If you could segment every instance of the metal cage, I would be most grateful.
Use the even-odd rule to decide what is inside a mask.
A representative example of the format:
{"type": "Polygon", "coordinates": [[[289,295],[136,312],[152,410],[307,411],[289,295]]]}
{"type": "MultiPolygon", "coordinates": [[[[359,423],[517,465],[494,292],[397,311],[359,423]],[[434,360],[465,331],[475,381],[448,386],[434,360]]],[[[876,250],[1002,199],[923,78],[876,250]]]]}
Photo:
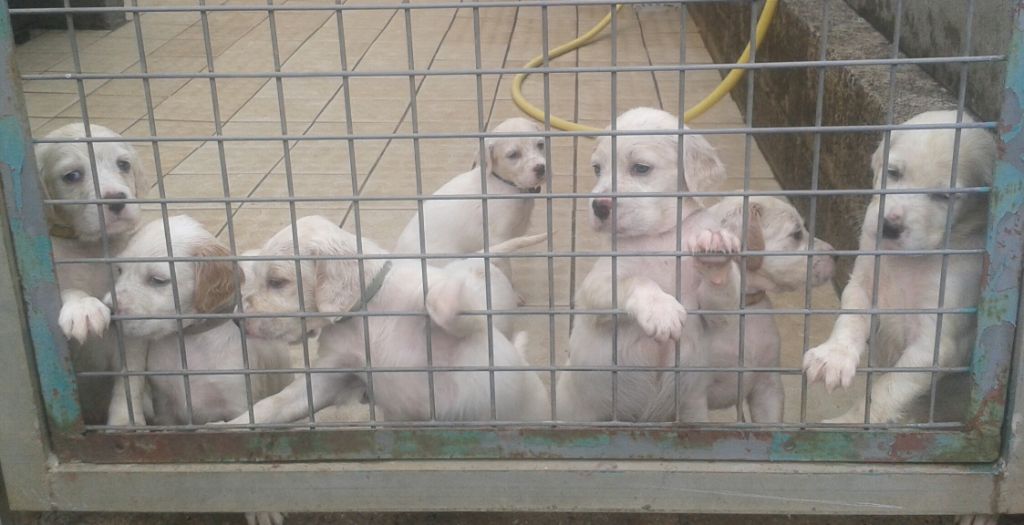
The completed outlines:
{"type": "MultiPolygon", "coordinates": [[[[132,0],[115,7],[78,7],[66,0],[64,7],[0,8],[0,86],[0,170],[4,199],[2,332],[9,343],[1,354],[0,461],[12,508],[87,510],[576,510],[639,510],[687,512],[818,512],[860,514],[1024,512],[1020,438],[1020,311],[1024,200],[1021,113],[1024,97],[1024,2],[1012,0],[1012,36],[1007,56],[972,53],[969,30],[960,56],[911,58],[900,55],[898,22],[889,56],[860,60],[830,60],[827,49],[830,0],[818,1],[826,34],[817,61],[759,62],[755,49],[750,64],[688,63],[685,30],[674,46],[681,63],[618,64],[615,44],[625,12],[597,0],[421,2],[160,3],[132,0]],[[422,165],[442,140],[463,139],[466,151],[483,156],[491,113],[485,110],[484,85],[497,91],[511,75],[531,73],[543,78],[545,156],[550,167],[556,140],[572,152],[572,187],[559,190],[548,176],[543,192],[506,198],[536,198],[549,235],[561,227],[573,232],[570,250],[559,249],[554,242],[507,258],[535,262],[548,293],[539,303],[516,311],[482,310],[493,338],[493,316],[516,315],[547,327],[549,359],[525,368],[547,379],[553,396],[556,371],[565,369],[555,350],[570,316],[595,314],[571,303],[579,265],[621,251],[577,249],[576,206],[591,197],[576,157],[595,136],[637,136],[632,131],[560,131],[552,128],[552,83],[570,77],[579,91],[580,77],[611,79],[606,122],[621,112],[616,77],[629,74],[673,76],[679,91],[671,111],[681,116],[693,97],[685,97],[686,75],[734,68],[746,71],[745,121],[738,125],[676,130],[674,135],[743,136],[744,174],[742,190],[663,193],[674,198],[764,195],[808,199],[807,224],[813,238],[818,199],[894,194],[896,190],[819,187],[822,137],[833,133],[884,136],[899,128],[890,105],[887,122],[823,125],[824,77],[832,67],[887,67],[891,105],[899,68],[938,63],[960,66],[959,113],[965,112],[967,66],[980,63],[1006,63],[1005,95],[998,121],[962,122],[953,127],[995,129],[1000,154],[992,187],[963,189],[990,195],[982,300],[976,309],[935,308],[927,313],[977,315],[977,338],[969,368],[929,367],[912,370],[932,373],[932,414],[937,373],[965,373],[970,379],[969,413],[964,423],[826,424],[806,417],[808,388],[800,367],[752,368],[738,366],[700,368],[705,372],[780,372],[800,384],[800,411],[795,420],[766,424],[744,422],[741,402],[735,420],[706,423],[565,422],[554,413],[542,423],[519,423],[499,420],[391,422],[373,416],[372,367],[317,369],[304,338],[301,367],[261,372],[295,373],[298,382],[323,373],[369,373],[370,417],[341,423],[316,420],[310,399],[310,421],[271,425],[252,423],[228,429],[195,424],[124,428],[84,424],[68,344],[57,325],[60,296],[54,272],[59,264],[112,265],[120,259],[107,248],[102,258],[53,260],[44,207],[55,202],[39,188],[32,147],[43,142],[86,142],[94,166],[93,145],[122,138],[49,139],[31,134],[21,82],[70,82],[80,117],[89,123],[89,86],[100,81],[140,82],[146,103],[137,133],[126,131],[124,140],[152,148],[158,180],[149,197],[134,198],[163,220],[196,204],[223,207],[232,261],[273,259],[242,256],[236,238],[235,206],[255,202],[283,204],[293,229],[306,204],[344,203],[343,224],[360,238],[366,235],[365,205],[407,201],[423,216],[423,202],[447,198],[426,191],[422,165]],[[802,69],[817,79],[815,118],[812,126],[754,126],[754,76],[772,69],[802,69]],[[814,166],[806,189],[756,189],[751,186],[751,157],[755,137],[786,134],[813,136],[814,166]],[[609,65],[564,65],[551,59],[550,15],[555,8],[609,14],[612,40],[609,65]],[[16,72],[10,15],[63,15],[72,57],[71,71],[16,72]],[[91,13],[124,13],[134,31],[137,66],[113,72],[82,63],[74,16],[91,13]],[[490,11],[510,8],[534,14],[540,25],[539,68],[492,66],[481,47],[490,11]],[[271,70],[218,70],[211,17],[265,15],[270,33],[271,70]],[[448,69],[421,61],[412,21],[422,13],[452,13],[467,13],[475,55],[448,69]],[[209,145],[225,187],[221,197],[176,197],[169,194],[160,149],[193,143],[209,145]],[[161,132],[152,93],[163,80],[208,84],[213,133],[161,132]],[[417,119],[420,87],[428,79],[465,79],[475,90],[476,129],[425,126],[417,119]],[[162,16],[197,15],[199,71],[148,68],[147,31],[162,16]],[[281,151],[285,190],[271,196],[231,192],[227,150],[239,142],[281,151]],[[336,99],[345,115],[334,132],[316,134],[290,129],[288,83],[324,79],[337,83],[336,99]],[[408,81],[408,126],[380,132],[353,120],[363,101],[351,95],[352,83],[384,80],[408,81]],[[337,174],[338,192],[300,196],[294,189],[294,148],[311,143],[331,144],[348,152],[348,174],[337,174]],[[397,142],[411,147],[414,178],[401,189],[368,191],[357,175],[360,144],[397,142]],[[308,13],[327,14],[324,26],[336,32],[333,58],[286,68],[278,25],[308,13]],[[364,13],[387,13],[389,26],[404,33],[405,53],[379,69],[362,70],[347,42],[363,28],[350,20],[364,13]],[[269,131],[227,132],[221,109],[233,83],[259,79],[274,89],[269,131]],[[556,273],[569,267],[569,304],[555,301],[556,273]],[[571,223],[558,224],[553,206],[572,202],[571,223]]],[[[812,306],[809,286],[803,307],[719,312],[743,319],[760,313],[803,317],[803,352],[809,348],[808,318],[841,313],[841,309],[812,306]]],[[[194,371],[184,364],[184,371],[111,371],[108,376],[180,375],[184,381],[205,374],[243,374],[251,382],[253,370],[194,371]]],[[[415,369],[406,372],[488,372],[494,413],[494,372],[493,355],[489,366],[415,369]]],[[[749,40],[754,40],[763,0],[737,0],[750,7],[749,40]]],[[[173,319],[260,317],[251,313],[186,314],[179,308],[173,319]]],[[[346,312],[361,324],[379,315],[424,315],[421,311],[346,312]]],[[[425,281],[428,261],[457,254],[397,254],[388,259],[419,259],[425,281]]],[[[678,0],[671,14],[686,28],[688,0],[678,0]]],[[[836,256],[887,255],[887,251],[836,250],[836,256]]],[[[874,307],[864,313],[877,316],[919,313],[874,307]]],[[[339,314],[300,311],[289,314],[302,320],[339,314]]],[[[694,369],[678,362],[655,370],[672,373],[694,369]]],[[[487,232],[487,203],[503,197],[480,195],[487,232]]],[[[108,199],[81,199],[70,203],[102,206],[108,199]]],[[[859,367],[869,377],[894,369],[859,367]]],[[[668,254],[678,260],[693,255],[679,247],[668,254]]],[[[361,262],[382,258],[360,253],[348,258],[361,262]]],[[[968,29],[976,2],[965,3],[968,29]]],[[[150,261],[191,261],[175,254],[150,261]]],[[[296,253],[288,261],[311,260],[296,253]]]]}

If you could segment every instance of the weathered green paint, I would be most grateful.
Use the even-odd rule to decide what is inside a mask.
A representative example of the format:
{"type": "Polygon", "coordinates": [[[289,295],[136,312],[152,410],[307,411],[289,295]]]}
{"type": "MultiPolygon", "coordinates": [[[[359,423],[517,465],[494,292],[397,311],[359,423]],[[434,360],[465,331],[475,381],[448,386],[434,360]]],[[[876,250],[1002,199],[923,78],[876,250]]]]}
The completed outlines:
{"type": "Polygon", "coordinates": [[[22,286],[29,328],[33,343],[37,369],[50,422],[57,431],[74,431],[81,427],[80,413],[67,344],[58,334],[56,317],[60,302],[51,256],[52,249],[49,240],[42,203],[42,196],[36,180],[34,160],[19,79],[13,57],[14,49],[7,6],[4,2],[0,7],[0,120],[0,185],[3,191],[10,230],[15,250],[16,266],[22,286]]]}
{"type": "Polygon", "coordinates": [[[1021,275],[1024,256],[1024,2],[1017,2],[1013,15],[1013,28],[1008,57],[1004,96],[998,129],[998,158],[990,198],[990,212],[986,251],[982,298],[979,306],[977,338],[972,360],[972,385],[970,409],[972,429],[982,434],[985,440],[998,440],[1003,428],[1009,371],[1021,295],[1021,275]]]}

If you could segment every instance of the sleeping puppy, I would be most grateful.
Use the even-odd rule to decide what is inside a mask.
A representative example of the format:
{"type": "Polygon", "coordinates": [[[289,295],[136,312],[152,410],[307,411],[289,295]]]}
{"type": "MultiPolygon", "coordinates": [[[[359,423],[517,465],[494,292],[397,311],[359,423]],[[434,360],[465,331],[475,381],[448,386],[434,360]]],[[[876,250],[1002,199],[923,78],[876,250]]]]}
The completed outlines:
{"type": "MultiPolygon", "coordinates": [[[[832,257],[825,255],[812,256],[811,276],[807,276],[807,257],[801,256],[764,255],[746,258],[745,308],[764,310],[772,308],[772,303],[767,294],[797,290],[806,285],[818,286],[831,280],[834,267],[832,257]]],[[[808,250],[810,237],[797,210],[785,200],[764,196],[748,197],[747,249],[771,252],[808,250]]],[[[772,423],[783,421],[784,395],[780,374],[772,372],[752,372],[743,374],[742,400],[746,400],[752,421],[756,423],[772,423]]],[[[778,367],[780,363],[780,335],[772,315],[746,315],[743,344],[744,352],[743,367],[778,367]]],[[[735,367],[739,365],[739,315],[705,315],[701,345],[710,350],[710,364],[715,367],[735,367]]],[[[738,236],[743,232],[743,197],[726,197],[718,203],[696,214],[738,236]]],[[[734,372],[713,373],[708,395],[709,408],[713,410],[728,408],[737,404],[737,388],[738,374],[734,372]]],[[[814,238],[814,249],[819,252],[832,250],[831,244],[814,238]]],[[[702,275],[710,275],[711,268],[702,270],[702,275]]],[[[659,401],[672,404],[672,397],[659,401]]],[[[697,258],[696,262],[700,265],[707,259],[697,258]]],[[[702,220],[693,215],[694,225],[702,220]]],[[[731,304],[728,308],[737,309],[740,304],[731,304]]],[[[740,272],[729,274],[737,278],[740,272]]]]}
{"type": "MultiPolygon", "coordinates": [[[[869,314],[840,314],[827,341],[805,353],[804,369],[810,382],[823,382],[828,390],[850,386],[870,336],[874,335],[878,343],[877,361],[870,365],[901,368],[931,366],[936,342],[937,315],[930,314],[878,315],[877,333],[871,335],[869,314]]],[[[937,250],[943,248],[947,213],[952,213],[951,250],[984,248],[988,203],[986,194],[940,193],[886,195],[878,250],[937,250]]],[[[955,129],[899,130],[892,131],[887,169],[883,171],[883,148],[880,144],[872,159],[875,188],[880,188],[884,177],[887,189],[948,190],[953,162],[955,129]]],[[[936,309],[943,255],[927,254],[923,255],[884,255],[879,258],[878,308],[909,308],[936,309]]],[[[929,393],[931,373],[882,373],[872,381],[870,423],[902,422],[915,399],[929,393]]],[[[993,136],[982,128],[961,130],[956,187],[988,187],[992,182],[996,152],[993,136]]],[[[944,308],[977,307],[984,259],[981,254],[948,255],[944,308]]],[[[976,318],[973,314],[944,314],[938,341],[938,367],[967,366],[975,338],[976,318]]],[[[842,295],[842,309],[871,309],[875,256],[857,256],[851,277],[842,295]]],[[[879,198],[875,195],[867,209],[860,239],[860,250],[875,250],[878,228],[879,198]]],[[[956,111],[932,111],[915,116],[905,124],[955,124],[956,111]]],[[[860,402],[833,422],[854,423],[865,421],[865,406],[860,402]]]]}
{"type": "MultiPolygon", "coordinates": [[[[92,172],[87,143],[43,143],[36,146],[35,155],[43,193],[47,199],[132,199],[143,197],[153,182],[143,171],[137,153],[129,144],[122,142],[94,142],[96,173],[92,172]]],[[[112,288],[110,269],[104,264],[57,264],[56,272],[61,292],[62,305],[59,317],[59,326],[70,343],[75,372],[109,371],[117,360],[116,334],[106,332],[111,313],[100,299],[112,288]]],[[[119,253],[140,222],[140,206],[136,203],[114,202],[105,204],[53,204],[45,206],[55,261],[74,258],[97,258],[105,256],[101,236],[105,230],[111,255],[119,253]]],[[[79,377],[78,387],[85,423],[101,424],[106,421],[111,389],[111,379],[99,377],[79,377]]],[[[62,127],[47,135],[47,139],[85,138],[86,134],[83,123],[73,123],[62,127]]],[[[94,123],[90,126],[91,136],[99,138],[119,138],[118,134],[94,123]]]]}
{"type": "MultiPolygon", "coordinates": [[[[206,257],[230,256],[229,250],[191,217],[180,215],[168,218],[172,253],[176,257],[196,257],[200,260],[175,262],[173,278],[167,262],[119,262],[116,266],[117,316],[170,316],[182,314],[230,313],[234,311],[236,290],[233,262],[221,260],[201,260],[206,257]],[[181,310],[175,307],[175,287],[181,310]]],[[[240,328],[227,318],[203,319],[183,319],[181,334],[176,319],[120,320],[124,333],[134,344],[129,344],[128,369],[134,371],[183,371],[182,351],[189,371],[245,369],[240,328]]],[[[200,424],[237,417],[248,409],[245,375],[204,375],[189,375],[192,414],[188,413],[183,375],[130,376],[134,423],[163,425],[200,424]]],[[[143,226],[119,256],[124,259],[168,257],[163,219],[158,219],[143,226]]],[[[251,337],[245,339],[249,370],[290,368],[287,347],[281,343],[251,337]]],[[[291,374],[251,374],[252,399],[257,400],[279,391],[292,379],[291,374]]],[[[128,425],[129,420],[122,378],[118,378],[114,389],[108,425],[128,425]]]]}
{"type": "MultiPolygon", "coordinates": [[[[364,332],[364,321],[358,316],[344,316],[349,311],[389,312],[394,311],[425,313],[420,263],[413,260],[386,260],[387,253],[368,239],[363,239],[363,253],[383,258],[363,260],[365,285],[361,290],[357,260],[341,258],[356,256],[356,238],[321,216],[307,216],[296,221],[299,255],[306,257],[336,256],[340,259],[301,260],[301,289],[298,285],[294,261],[254,261],[252,278],[243,285],[244,310],[251,313],[274,314],[300,311],[299,293],[307,312],[335,313],[338,317],[309,317],[304,331],[298,317],[263,317],[246,320],[246,334],[262,338],[297,341],[319,330],[318,355],[313,368],[365,368],[367,335],[373,368],[372,381],[377,419],[392,421],[421,421],[430,419],[428,379],[426,372],[385,372],[382,368],[427,366],[426,331],[427,315],[368,316],[369,333],[364,332]]],[[[433,373],[436,419],[443,421],[466,420],[491,421],[489,373],[448,371],[433,373]]],[[[494,373],[497,420],[522,421],[547,419],[549,407],[543,385],[535,372],[500,372],[494,373]]],[[[488,365],[488,339],[475,330],[453,334],[434,322],[430,332],[432,364],[439,367],[488,365]]],[[[297,379],[282,391],[254,405],[255,423],[296,421],[308,415],[306,382],[297,379]]],[[[354,397],[347,379],[353,376],[366,380],[362,373],[312,373],[313,411],[354,397]]],[[[495,367],[522,367],[528,365],[521,353],[500,331],[493,331],[493,355],[495,367]]],[[[259,254],[264,256],[293,257],[292,226],[283,229],[265,243],[259,254]]],[[[433,284],[448,277],[444,268],[428,267],[428,281],[433,284]]],[[[232,425],[249,423],[247,413],[231,421],[232,425]]]]}
{"type": "MultiPolygon", "coordinates": [[[[707,366],[707,354],[699,344],[701,325],[699,320],[687,321],[687,310],[702,305],[701,297],[737,304],[739,294],[738,285],[731,294],[717,290],[712,280],[701,280],[692,258],[682,258],[682,282],[675,282],[675,256],[628,256],[631,251],[676,251],[682,234],[682,246],[709,253],[734,251],[740,245],[733,235],[721,228],[688,231],[685,221],[682,227],[677,226],[677,198],[659,194],[678,191],[678,135],[669,131],[664,135],[622,136],[617,139],[617,158],[612,159],[610,137],[599,138],[591,160],[598,180],[593,193],[612,193],[612,162],[617,166],[616,192],[650,192],[651,197],[618,197],[596,196],[591,199],[593,229],[617,238],[617,271],[613,274],[611,258],[599,259],[583,282],[575,300],[581,309],[612,309],[615,302],[627,313],[618,317],[617,355],[613,355],[613,340],[616,329],[610,315],[578,314],[571,332],[567,366],[674,366],[676,341],[679,345],[682,366],[707,366]],[[617,282],[617,301],[612,300],[612,281],[617,282]],[[680,301],[674,297],[678,286],[681,290],[680,301]]],[[[562,371],[557,380],[557,419],[580,421],[603,421],[613,419],[624,421],[705,421],[708,415],[707,396],[709,373],[683,372],[677,375],[671,372],[618,372],[617,413],[612,412],[612,372],[562,371]],[[679,413],[653,414],[648,408],[664,387],[679,395],[679,413]]],[[[707,191],[719,185],[726,173],[713,147],[700,135],[685,135],[684,143],[685,191],[707,191]]],[[[653,108],[636,108],[619,115],[616,128],[622,130],[678,130],[678,117],[653,108]]],[[[684,219],[699,209],[693,198],[682,199],[682,214],[684,219]]],[[[727,273],[730,259],[715,264],[726,266],[727,273]]]]}
{"type": "MultiPolygon", "coordinates": [[[[476,161],[472,169],[453,178],[436,191],[433,195],[477,195],[534,194],[539,192],[547,174],[543,137],[505,137],[495,136],[485,139],[485,157],[481,162],[486,173],[486,193],[481,188],[481,169],[476,161]]],[[[484,249],[482,199],[470,197],[464,200],[426,200],[423,205],[425,241],[425,253],[472,253],[484,249]]],[[[488,241],[493,245],[524,235],[528,227],[534,204],[533,198],[491,199],[487,201],[488,241]]],[[[393,252],[405,254],[420,253],[419,217],[416,213],[408,223],[396,242],[393,252]]],[[[513,118],[504,121],[493,129],[493,133],[538,132],[543,129],[535,122],[524,118],[513,118]]],[[[433,264],[444,265],[447,261],[431,260],[433,264]]],[[[507,264],[503,264],[505,273],[509,274],[507,264]]]]}

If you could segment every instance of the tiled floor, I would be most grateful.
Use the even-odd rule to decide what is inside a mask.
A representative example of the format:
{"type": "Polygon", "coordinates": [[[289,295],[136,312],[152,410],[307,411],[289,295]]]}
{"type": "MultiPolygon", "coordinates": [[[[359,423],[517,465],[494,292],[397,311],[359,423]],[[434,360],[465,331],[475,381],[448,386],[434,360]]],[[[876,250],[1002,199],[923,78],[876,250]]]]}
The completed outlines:
{"type": "MultiPolygon", "coordinates": [[[[355,141],[353,163],[346,143],[337,140],[229,141],[220,149],[214,141],[136,142],[150,169],[160,174],[168,198],[224,198],[221,164],[226,166],[230,197],[286,197],[289,180],[296,196],[328,199],[353,195],[353,183],[362,195],[414,195],[417,160],[424,190],[430,192],[470,165],[477,147],[475,139],[421,140],[418,160],[411,140],[386,138],[393,132],[476,132],[479,117],[489,126],[520,113],[510,99],[510,75],[459,76],[401,77],[355,77],[348,86],[354,132],[383,138],[355,141]],[[415,89],[415,124],[409,90],[415,89]]],[[[131,137],[149,137],[151,125],[159,137],[201,137],[220,133],[229,137],[299,136],[311,138],[345,134],[348,116],[340,78],[234,78],[162,78],[149,81],[150,108],[141,79],[84,81],[89,119],[131,137]]],[[[277,12],[272,21],[266,12],[211,12],[204,22],[196,12],[150,13],[140,16],[148,71],[241,73],[338,71],[341,63],[337,18],[329,11],[277,12]]],[[[474,14],[471,9],[412,10],[408,23],[403,12],[382,10],[344,12],[344,49],[349,67],[356,71],[471,68],[475,61],[474,14]]],[[[504,7],[479,10],[480,60],[483,67],[517,67],[542,51],[543,27],[540,9],[504,7]]],[[[623,9],[618,21],[617,63],[625,66],[680,62],[680,17],[674,8],[623,9]]],[[[604,127],[609,121],[612,88],[609,74],[550,74],[550,102],[552,113],[587,124],[604,127]]],[[[135,26],[131,22],[113,31],[77,31],[81,71],[107,74],[141,71],[135,26]]],[[[75,80],[25,80],[24,87],[33,133],[38,136],[83,116],[75,80]]],[[[655,106],[678,113],[678,74],[617,73],[616,107],[655,106]]],[[[287,203],[251,202],[232,206],[236,246],[251,249],[289,221],[287,203]]],[[[742,136],[709,136],[731,172],[728,188],[742,188],[746,154],[750,154],[750,187],[766,189],[778,187],[756,144],[742,136]]],[[[22,74],[76,71],[66,31],[46,31],[16,50],[22,74]]],[[[552,142],[554,191],[590,190],[590,139],[555,138],[552,142]]],[[[581,249],[600,247],[604,242],[586,227],[586,202],[557,201],[550,204],[556,250],[569,250],[573,236],[581,249]],[[573,213],[582,219],[576,232],[571,225],[573,213]]],[[[389,247],[414,210],[414,201],[376,201],[359,207],[363,233],[389,247]]],[[[553,46],[587,30],[607,12],[601,7],[551,7],[547,9],[549,40],[553,46]]],[[[568,334],[567,319],[558,319],[552,339],[546,320],[526,316],[520,324],[531,332],[531,362],[547,365],[552,346],[559,362],[563,361],[568,334]]],[[[517,260],[514,277],[531,306],[547,306],[548,290],[547,273],[545,260],[517,260]]],[[[805,324],[804,316],[778,316],[785,339],[783,366],[799,367],[805,324]]],[[[173,211],[193,215],[226,240],[224,204],[194,203],[172,206],[173,211]]],[[[742,126],[744,121],[735,105],[728,97],[691,125],[705,128],[742,126]]],[[[606,36],[555,64],[609,65],[613,39],[606,36]]],[[[323,214],[353,228],[354,216],[347,202],[321,201],[297,203],[298,214],[323,214]]],[[[713,70],[686,74],[684,106],[688,107],[716,87],[720,76],[713,70]]],[[[850,401],[812,388],[808,401],[809,419],[835,415],[850,401]]],[[[570,260],[562,257],[554,262],[553,299],[558,306],[567,306],[570,295],[570,260]]],[[[685,34],[686,63],[712,62],[695,27],[688,21],[685,34]]],[[[800,375],[786,376],[787,420],[797,420],[800,412],[800,375]]],[[[810,323],[812,345],[824,339],[833,319],[816,315],[810,323]]],[[[815,307],[835,307],[837,300],[830,287],[821,287],[812,294],[815,307]]],[[[526,96],[540,104],[544,95],[542,76],[536,75],[527,82],[526,96]]],[[[803,290],[779,298],[777,306],[803,307],[803,290]]],[[[548,229],[546,204],[536,206],[533,230],[548,229]]],[[[194,5],[196,0],[142,0],[142,5],[194,5]]],[[[575,271],[577,282],[586,273],[590,261],[580,258],[575,271]]],[[[736,412],[724,411],[716,416],[731,421],[736,412]]],[[[207,4],[247,3],[218,0],[207,4]]]]}

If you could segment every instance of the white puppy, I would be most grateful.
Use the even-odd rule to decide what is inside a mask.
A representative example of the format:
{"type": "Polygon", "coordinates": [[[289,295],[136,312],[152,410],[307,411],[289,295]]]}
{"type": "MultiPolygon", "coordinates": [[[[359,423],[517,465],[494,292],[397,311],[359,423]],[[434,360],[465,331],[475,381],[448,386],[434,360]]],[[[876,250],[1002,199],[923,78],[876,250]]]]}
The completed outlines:
{"type": "MultiPolygon", "coordinates": [[[[966,366],[974,342],[976,325],[975,315],[944,314],[941,334],[936,333],[937,315],[930,314],[879,314],[877,332],[871,335],[869,314],[840,314],[827,341],[806,353],[803,366],[810,382],[823,382],[828,390],[850,386],[870,336],[874,335],[878,343],[875,366],[904,367],[931,367],[938,335],[938,366],[947,367],[966,366]]],[[[976,249],[984,246],[988,204],[987,194],[941,193],[923,194],[887,194],[878,250],[942,250],[947,212],[951,212],[953,219],[949,249],[976,249]]],[[[888,255],[880,257],[878,298],[871,298],[875,259],[872,255],[858,256],[849,282],[842,293],[842,309],[870,309],[874,300],[879,308],[910,308],[933,309],[938,305],[942,255],[919,255],[888,255]]],[[[883,171],[883,149],[880,145],[872,158],[875,188],[880,188],[884,177],[887,189],[948,190],[953,163],[955,129],[933,130],[902,130],[892,131],[887,169],[883,171]]],[[[871,387],[871,422],[901,422],[915,398],[928,394],[932,374],[926,373],[886,373],[875,377],[871,387]]],[[[959,146],[956,187],[990,186],[994,172],[995,146],[992,134],[980,129],[963,129],[959,146]]],[[[949,255],[944,301],[944,308],[977,307],[982,269],[982,255],[949,255]]],[[[880,198],[875,195],[867,209],[860,239],[860,250],[875,250],[880,198]]],[[[957,120],[955,111],[923,112],[905,124],[953,124],[957,120]]],[[[864,422],[864,405],[859,402],[835,422],[864,422]]]]}
{"type": "MultiPolygon", "coordinates": [[[[36,160],[44,195],[49,199],[134,199],[145,195],[152,182],[145,174],[135,150],[125,142],[94,142],[96,173],[92,169],[86,143],[43,143],[35,147],[36,160]]],[[[110,269],[104,264],[58,264],[56,272],[61,291],[62,305],[59,317],[59,326],[70,341],[74,368],[78,372],[109,370],[115,361],[116,336],[105,332],[110,320],[110,310],[100,299],[112,288],[110,269]]],[[[54,259],[95,258],[105,256],[101,236],[105,230],[111,255],[118,253],[140,223],[140,206],[136,203],[113,202],[99,206],[95,204],[53,204],[46,207],[54,259]]],[[[81,377],[77,383],[84,417],[87,424],[100,424],[106,421],[111,385],[108,378],[81,377]]],[[[47,135],[48,139],[85,138],[84,124],[74,123],[62,127],[47,135]]],[[[91,136],[99,138],[119,138],[118,134],[100,125],[90,125],[91,136]]]]}
{"type": "MultiPolygon", "coordinates": [[[[684,144],[685,187],[678,188],[678,135],[668,133],[664,135],[620,136],[614,160],[609,136],[599,139],[591,160],[598,179],[593,193],[631,192],[650,193],[651,197],[618,197],[596,196],[591,199],[593,228],[616,237],[619,255],[615,274],[610,257],[598,260],[581,285],[576,301],[581,309],[605,309],[613,307],[612,282],[617,282],[617,303],[628,313],[618,319],[617,356],[612,347],[616,328],[608,315],[577,314],[570,338],[570,355],[567,366],[673,366],[675,362],[675,340],[679,342],[682,366],[707,366],[707,354],[698,344],[701,322],[686,322],[687,309],[696,308],[705,292],[710,300],[729,300],[728,294],[701,289],[717,287],[709,281],[702,281],[691,257],[682,260],[682,282],[675,282],[676,256],[627,256],[632,251],[677,251],[677,243],[687,230],[677,225],[677,199],[659,194],[681,190],[707,191],[718,185],[725,177],[724,169],[712,146],[700,135],[685,135],[684,144]],[[618,172],[614,189],[611,178],[613,162],[618,172]],[[681,302],[675,298],[677,285],[682,291],[681,302]]],[[[680,372],[678,386],[674,381],[676,374],[669,372],[618,372],[617,413],[612,412],[613,375],[609,372],[565,371],[559,374],[556,393],[559,419],[583,421],[620,420],[661,420],[706,421],[708,373],[680,372]],[[652,414],[647,411],[663,387],[679,394],[679,414],[652,414]]],[[[638,107],[617,117],[618,130],[677,130],[678,118],[660,110],[638,107]]],[[[682,248],[703,252],[735,251],[739,244],[733,235],[719,228],[694,232],[683,240],[682,248]]],[[[682,199],[682,216],[686,218],[699,208],[693,198],[682,199]]],[[[739,291],[737,286],[728,304],[737,304],[739,291]]]]}
{"type": "MultiPolygon", "coordinates": [[[[358,261],[346,258],[356,255],[356,238],[325,218],[313,215],[297,220],[299,255],[306,257],[334,256],[340,259],[302,260],[300,289],[293,261],[261,261],[253,264],[254,279],[247,279],[242,290],[246,312],[271,314],[300,312],[299,293],[308,312],[337,313],[340,318],[307,317],[305,334],[297,317],[254,318],[246,322],[247,333],[259,337],[296,341],[319,329],[321,333],[314,368],[363,368],[366,364],[364,322],[360,317],[344,317],[344,312],[364,309],[370,312],[425,312],[420,264],[411,260],[364,259],[365,289],[360,289],[358,261]]],[[[427,372],[381,372],[392,367],[427,368],[426,316],[369,316],[369,347],[374,371],[371,378],[377,418],[390,421],[426,420],[431,417],[427,372]]],[[[437,420],[491,420],[488,372],[434,372],[433,377],[437,420]]],[[[494,377],[497,420],[544,420],[549,412],[546,392],[536,372],[495,372],[494,377]]],[[[430,333],[433,366],[486,366],[488,362],[487,333],[477,330],[454,334],[433,323],[430,333]]],[[[255,404],[255,422],[292,422],[309,415],[305,380],[297,380],[277,394],[255,404]]],[[[353,373],[312,373],[313,411],[352,397],[347,380],[353,373]]],[[[522,367],[528,365],[522,353],[499,332],[494,331],[492,352],[495,367],[522,367]]],[[[266,242],[260,253],[265,256],[293,257],[292,229],[289,225],[266,242]]],[[[386,256],[386,252],[369,239],[363,239],[363,253],[386,256]]],[[[428,267],[428,279],[432,284],[448,277],[444,268],[428,267]]],[[[234,419],[233,424],[248,424],[248,415],[234,419]]],[[[466,305],[453,311],[477,309],[480,305],[466,305]]]]}
{"type": "MultiPolygon", "coordinates": [[[[766,255],[746,258],[745,309],[771,310],[773,304],[767,294],[799,289],[809,282],[814,287],[831,280],[834,267],[832,256],[814,255],[811,262],[811,275],[807,276],[807,259],[803,256],[766,255]]],[[[783,251],[796,252],[808,250],[810,236],[797,210],[785,200],[764,196],[748,197],[747,250],[783,251]]],[[[783,421],[784,393],[779,372],[753,372],[743,374],[743,387],[740,399],[747,402],[752,422],[758,423],[783,421]]],[[[743,367],[779,367],[781,339],[772,315],[746,315],[743,342],[743,367]]],[[[716,367],[735,367],[739,365],[739,315],[705,315],[702,345],[711,351],[710,363],[716,367]]],[[[699,213],[738,236],[743,232],[743,197],[729,197],[699,213]]],[[[737,383],[739,376],[734,372],[718,372],[713,375],[708,395],[709,408],[713,410],[726,408],[737,405],[737,383]]],[[[831,251],[833,246],[819,239],[814,239],[814,250],[831,251]]]]}
{"type": "MultiPolygon", "coordinates": [[[[539,193],[547,173],[543,139],[536,137],[497,137],[485,138],[486,157],[481,161],[486,172],[486,193],[481,187],[481,168],[475,163],[472,169],[453,178],[436,191],[433,195],[494,195],[539,193]]],[[[472,253],[484,249],[482,200],[478,197],[461,200],[428,200],[423,203],[425,241],[425,253],[472,253]]],[[[526,232],[534,205],[532,197],[511,199],[491,199],[487,201],[489,241],[492,246],[522,235],[526,232]]],[[[419,217],[417,213],[408,223],[396,242],[394,253],[420,253],[419,217]]],[[[511,118],[494,127],[493,133],[511,133],[538,132],[542,129],[536,122],[523,118],[511,118]]]]}
{"type": "MultiPolygon", "coordinates": [[[[131,262],[127,260],[116,265],[117,314],[131,316],[172,316],[177,314],[231,313],[234,309],[236,289],[233,262],[221,260],[175,262],[173,278],[168,262],[131,262]],[[175,287],[180,309],[175,306],[175,287]]],[[[129,344],[128,369],[134,371],[183,371],[182,351],[189,371],[246,369],[239,327],[226,318],[182,319],[183,332],[179,334],[177,319],[121,320],[125,336],[145,344],[129,344]]],[[[192,414],[188,412],[184,377],[180,375],[131,376],[132,406],[136,424],[199,424],[236,417],[248,410],[247,389],[244,374],[227,375],[192,375],[188,377],[192,414]]],[[[228,249],[192,218],[181,214],[168,219],[173,257],[222,257],[230,255],[228,249]]],[[[168,257],[163,219],[158,219],[143,226],[120,255],[124,259],[168,257]]],[[[245,338],[249,370],[290,368],[286,345],[257,338],[245,338]]],[[[251,374],[251,396],[255,401],[277,392],[293,379],[291,374],[251,374]]],[[[130,424],[120,377],[114,390],[109,422],[112,426],[130,424]]]]}

